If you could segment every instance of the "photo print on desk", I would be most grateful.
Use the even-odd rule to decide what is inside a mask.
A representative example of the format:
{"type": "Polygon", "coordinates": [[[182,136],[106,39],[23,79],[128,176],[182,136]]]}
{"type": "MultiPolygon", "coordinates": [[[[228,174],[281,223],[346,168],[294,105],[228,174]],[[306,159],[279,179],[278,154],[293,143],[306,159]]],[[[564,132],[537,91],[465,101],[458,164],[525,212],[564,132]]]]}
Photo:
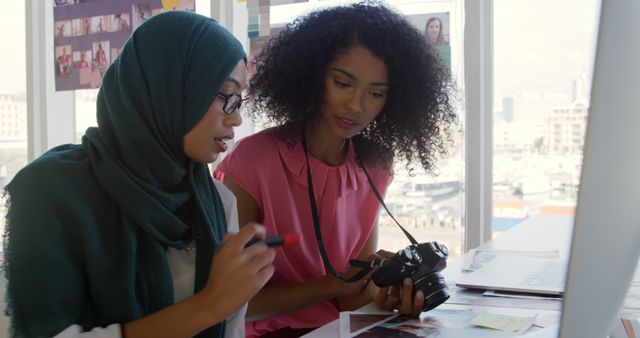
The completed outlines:
{"type": "Polygon", "coordinates": [[[471,322],[479,314],[471,310],[435,309],[424,314],[418,319],[399,316],[374,326],[361,333],[351,336],[358,338],[380,338],[384,337],[407,338],[429,337],[446,338],[473,337],[476,338],[500,338],[515,337],[513,332],[495,330],[475,325],[471,322]]]}

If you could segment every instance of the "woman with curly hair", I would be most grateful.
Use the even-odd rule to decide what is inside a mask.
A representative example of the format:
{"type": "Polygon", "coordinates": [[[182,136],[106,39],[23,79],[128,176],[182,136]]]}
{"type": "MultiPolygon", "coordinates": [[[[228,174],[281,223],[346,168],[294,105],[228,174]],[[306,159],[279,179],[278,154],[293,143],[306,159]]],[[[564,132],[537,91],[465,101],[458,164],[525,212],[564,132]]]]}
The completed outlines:
{"type": "MultiPolygon", "coordinates": [[[[449,96],[451,86],[448,72],[421,33],[402,16],[379,4],[365,2],[316,11],[295,20],[267,44],[257,59],[249,90],[256,115],[262,113],[278,125],[243,139],[218,167],[216,174],[237,195],[240,225],[254,221],[264,224],[269,235],[302,233],[302,245],[280,249],[274,261],[276,272],[268,284],[249,302],[247,336],[275,337],[295,336],[336,319],[340,311],[355,309],[372,301],[385,310],[397,308],[404,313],[416,316],[422,311],[424,296],[419,290],[413,298],[409,279],[401,286],[379,289],[366,278],[351,284],[326,272],[313,225],[318,223],[329,262],[339,271],[347,271],[350,259],[366,259],[376,254],[378,233],[376,221],[380,205],[368,183],[367,172],[378,191],[384,194],[391,181],[394,160],[417,161],[427,170],[432,170],[437,155],[445,153],[449,126],[456,120],[449,96]]],[[[358,270],[344,272],[348,277],[358,270]]]]}

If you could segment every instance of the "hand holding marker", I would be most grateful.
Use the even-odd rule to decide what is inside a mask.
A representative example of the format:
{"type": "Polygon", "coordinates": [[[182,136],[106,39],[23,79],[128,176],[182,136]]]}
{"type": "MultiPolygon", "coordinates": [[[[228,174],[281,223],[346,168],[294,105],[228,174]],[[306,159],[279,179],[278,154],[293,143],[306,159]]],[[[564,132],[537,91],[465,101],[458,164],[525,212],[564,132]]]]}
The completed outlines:
{"type": "Polygon", "coordinates": [[[264,239],[265,240],[260,240],[255,237],[250,240],[244,247],[247,247],[258,242],[264,242],[268,247],[281,246],[296,245],[299,243],[301,235],[297,234],[287,234],[282,236],[270,236],[264,239]]]}

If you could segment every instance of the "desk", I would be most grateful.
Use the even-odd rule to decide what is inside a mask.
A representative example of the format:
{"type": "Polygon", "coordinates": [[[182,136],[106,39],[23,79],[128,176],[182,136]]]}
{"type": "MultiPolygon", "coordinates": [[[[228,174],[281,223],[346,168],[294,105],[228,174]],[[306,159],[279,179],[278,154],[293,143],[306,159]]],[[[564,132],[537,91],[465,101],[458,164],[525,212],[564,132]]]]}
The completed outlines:
{"type": "MultiPolygon", "coordinates": [[[[550,251],[557,250],[561,257],[568,260],[573,226],[573,216],[556,216],[540,215],[529,218],[515,226],[497,238],[480,245],[477,249],[482,250],[527,251],[550,251]]],[[[447,269],[443,270],[443,274],[447,282],[454,282],[458,280],[462,272],[460,268],[465,256],[449,261],[447,269]]]]}
{"type": "MultiPolygon", "coordinates": [[[[561,257],[568,258],[569,254],[573,223],[573,216],[534,216],[524,221],[508,231],[501,236],[482,245],[477,249],[490,250],[535,251],[547,251],[558,250],[561,257]]],[[[510,307],[493,307],[472,305],[452,304],[448,301],[439,307],[445,309],[482,309],[496,313],[507,314],[517,316],[528,316],[537,313],[541,316],[559,316],[559,311],[555,310],[535,309],[525,309],[510,307]]],[[[458,291],[454,284],[459,278],[462,273],[461,268],[464,256],[450,261],[443,273],[452,293],[458,291]]],[[[335,320],[309,333],[302,337],[309,338],[316,338],[339,337],[339,321],[335,320]]],[[[360,309],[364,311],[375,309],[374,305],[370,304],[360,309]]]]}

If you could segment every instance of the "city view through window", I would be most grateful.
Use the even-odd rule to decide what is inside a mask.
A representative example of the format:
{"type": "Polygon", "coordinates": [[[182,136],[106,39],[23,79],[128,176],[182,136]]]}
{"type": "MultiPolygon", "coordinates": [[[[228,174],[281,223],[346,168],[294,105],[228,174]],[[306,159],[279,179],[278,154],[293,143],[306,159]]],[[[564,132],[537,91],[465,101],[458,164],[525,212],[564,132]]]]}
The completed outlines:
{"type": "Polygon", "coordinates": [[[589,103],[590,83],[596,36],[598,6],[595,0],[552,2],[495,0],[494,5],[494,76],[493,185],[493,216],[492,225],[494,237],[530,216],[541,214],[552,215],[573,215],[575,210],[589,103]]]}
{"type": "MultiPolygon", "coordinates": [[[[27,122],[26,87],[25,1],[10,1],[3,4],[3,8],[0,12],[0,26],[4,32],[0,46],[0,64],[4,65],[0,79],[0,189],[4,187],[27,162],[27,122]]],[[[0,198],[0,231],[4,231],[5,200],[0,198]]]]}
{"type": "MultiPolygon", "coordinates": [[[[593,50],[595,42],[597,6],[595,0],[582,1],[576,0],[562,2],[525,0],[520,1],[496,0],[494,4],[494,78],[493,229],[495,237],[530,216],[537,214],[574,214],[588,106],[593,50]]],[[[464,114],[461,107],[460,129],[454,131],[449,155],[439,161],[435,175],[424,173],[416,163],[410,173],[401,162],[395,166],[395,178],[385,197],[385,201],[396,218],[420,241],[436,240],[448,246],[452,257],[463,254],[464,186],[464,114]]],[[[0,183],[3,188],[27,161],[24,3],[9,1],[0,15],[4,30],[15,32],[4,37],[0,57],[3,64],[12,66],[0,80],[0,183]]],[[[387,1],[398,8],[411,8],[406,14],[417,18],[430,13],[449,13],[451,25],[449,41],[452,72],[458,85],[462,85],[462,1],[387,1]]],[[[96,90],[76,91],[76,128],[78,141],[88,126],[95,125],[95,106],[96,90]]],[[[391,251],[405,247],[410,243],[385,212],[381,210],[379,247],[391,251]]],[[[278,11],[289,11],[286,5],[271,5],[271,21],[278,18],[278,11]]],[[[325,6],[332,1],[308,0],[313,6],[325,6]]],[[[198,1],[196,7],[197,11],[207,10],[198,1]]],[[[461,102],[464,96],[463,87],[458,95],[461,102]]]]}

